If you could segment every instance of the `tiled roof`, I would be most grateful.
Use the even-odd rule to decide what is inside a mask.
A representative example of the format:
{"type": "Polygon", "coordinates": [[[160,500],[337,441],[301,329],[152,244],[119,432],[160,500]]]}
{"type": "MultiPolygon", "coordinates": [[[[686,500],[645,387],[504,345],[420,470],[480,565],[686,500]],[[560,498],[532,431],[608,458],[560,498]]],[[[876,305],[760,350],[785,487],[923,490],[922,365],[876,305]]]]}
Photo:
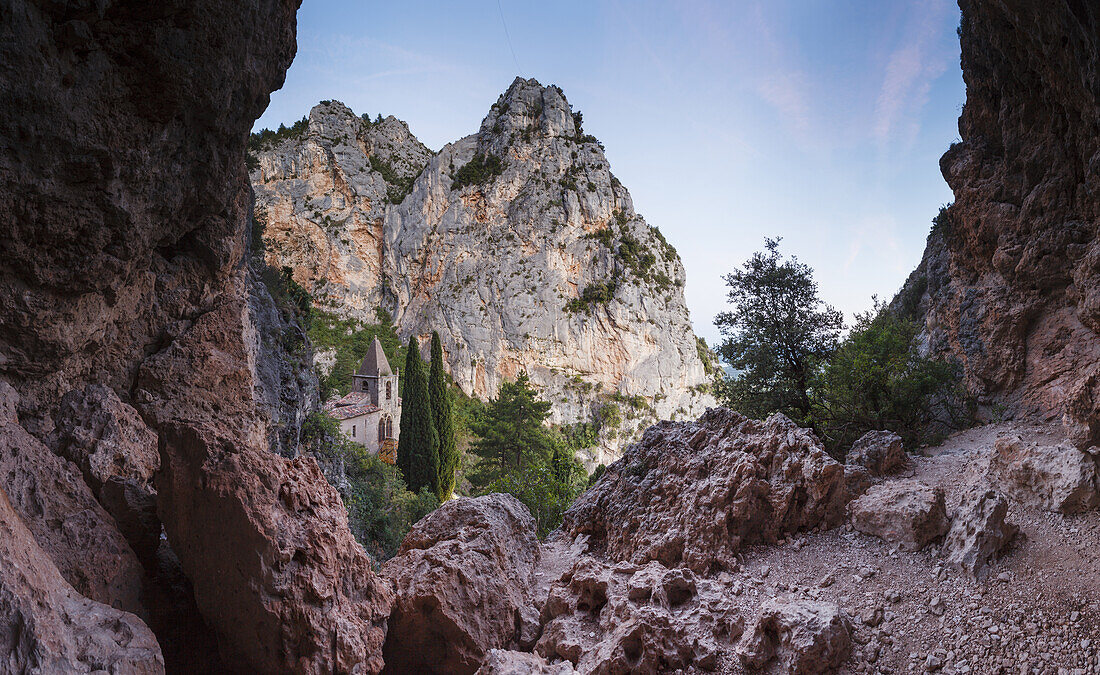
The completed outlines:
{"type": "Polygon", "coordinates": [[[369,401],[369,392],[351,392],[331,404],[332,407],[338,407],[365,403],[369,401]]]}
{"type": "Polygon", "coordinates": [[[344,420],[380,411],[380,407],[367,403],[362,404],[337,406],[331,409],[330,414],[338,420],[344,420]]]}

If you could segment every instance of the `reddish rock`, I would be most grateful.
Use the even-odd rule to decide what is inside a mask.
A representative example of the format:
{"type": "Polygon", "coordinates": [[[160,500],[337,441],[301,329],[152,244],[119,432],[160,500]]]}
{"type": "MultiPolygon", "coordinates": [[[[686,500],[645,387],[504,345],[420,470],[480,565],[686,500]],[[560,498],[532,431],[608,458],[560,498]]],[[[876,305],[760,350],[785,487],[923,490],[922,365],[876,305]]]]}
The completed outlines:
{"type": "Polygon", "coordinates": [[[157,641],[147,626],[134,615],[84,597],[66,582],[48,555],[38,544],[9,501],[4,491],[0,489],[0,642],[4,647],[0,668],[5,673],[70,673],[105,672],[150,675],[164,673],[164,662],[157,641]]]}
{"type": "Polygon", "coordinates": [[[764,421],[751,420],[725,408],[711,408],[696,422],[662,422],[650,428],[565,514],[561,530],[570,538],[587,533],[595,550],[604,550],[609,558],[642,564],[652,559],[670,567],[683,565],[697,572],[706,572],[715,566],[730,566],[741,545],[758,542],[774,543],[780,534],[836,525],[843,522],[847,493],[843,466],[830,458],[812,432],[777,414],[764,421]]]}
{"type": "Polygon", "coordinates": [[[989,467],[991,480],[1010,497],[1022,503],[1068,514],[1100,507],[1100,488],[1096,462],[1090,454],[1079,450],[1069,443],[1052,446],[1041,446],[1023,441],[1019,436],[1002,436],[997,439],[989,467]]]}
{"type": "Polygon", "coordinates": [[[200,612],[217,633],[226,662],[247,664],[256,671],[335,672],[379,672],[382,666],[381,652],[392,598],[390,587],[373,573],[370,559],[348,530],[346,509],[312,458],[286,459],[269,451],[265,430],[253,406],[251,373],[245,344],[241,338],[247,316],[242,302],[227,302],[201,316],[165,349],[145,361],[138,377],[138,405],[155,424],[161,438],[163,465],[157,477],[158,511],[173,548],[192,583],[200,612]]]}
{"type": "Polygon", "coordinates": [[[961,504],[954,512],[950,529],[945,539],[943,549],[948,564],[974,579],[980,580],[985,578],[989,561],[995,557],[1010,543],[1017,533],[1018,527],[1005,521],[1009,503],[997,491],[989,490],[984,493],[965,496],[961,504]]]}
{"type": "Polygon", "coordinates": [[[458,498],[449,501],[415,525],[403,541],[398,555],[384,564],[382,575],[395,583],[396,593],[385,649],[386,672],[400,673],[409,672],[470,674],[476,672],[490,649],[529,648],[537,636],[538,620],[531,589],[533,571],[540,558],[535,522],[526,507],[511,495],[493,494],[477,498],[458,498]]]}
{"type": "Polygon", "coordinates": [[[892,431],[869,431],[856,441],[848,452],[845,459],[846,465],[859,466],[866,468],[871,475],[880,476],[897,472],[903,467],[907,459],[901,437],[892,431]]]}
{"type": "Polygon", "coordinates": [[[888,542],[900,544],[905,551],[917,551],[947,532],[949,524],[946,514],[943,490],[938,487],[934,488],[915,480],[897,480],[874,486],[848,506],[853,527],[862,532],[876,536],[888,542]]]}
{"type": "Polygon", "coordinates": [[[564,659],[573,664],[578,672],[586,674],[623,675],[630,673],[663,673],[680,669],[711,671],[734,657],[735,642],[743,630],[743,621],[721,588],[683,568],[669,569],[655,561],[641,567],[627,563],[608,565],[590,557],[583,557],[552,586],[543,609],[543,634],[537,645],[537,652],[548,659],[564,659]]]}
{"type": "Polygon", "coordinates": [[[8,384],[0,382],[0,487],[9,495],[12,507],[21,515],[38,544],[50,557],[64,578],[78,591],[93,600],[141,615],[145,613],[142,601],[142,568],[134,553],[110,516],[96,500],[74,464],[56,455],[19,425],[15,412],[18,397],[8,384]]]}
{"type": "Polygon", "coordinates": [[[742,663],[751,668],[760,669],[775,661],[781,665],[783,673],[791,675],[810,675],[834,671],[846,661],[851,652],[851,630],[849,621],[837,606],[828,603],[784,598],[769,598],[760,607],[751,631],[746,634],[738,651],[742,663]]]}
{"type": "Polygon", "coordinates": [[[482,665],[476,675],[572,675],[576,672],[570,663],[566,661],[560,661],[552,665],[548,663],[538,655],[532,653],[493,649],[489,651],[482,665]]]}
{"type": "Polygon", "coordinates": [[[1100,356],[1100,197],[1100,136],[1090,121],[1100,116],[1100,14],[1095,3],[1034,0],[961,0],[961,62],[967,100],[958,123],[961,142],[951,145],[939,165],[956,198],[930,233],[924,258],[894,303],[922,316],[931,350],[952,355],[962,364],[968,392],[987,401],[1009,403],[1020,414],[1037,414],[1054,421],[1069,411],[1069,422],[1096,443],[1100,417],[1095,401],[1076,398],[1084,382],[1095,378],[1100,356]]]}

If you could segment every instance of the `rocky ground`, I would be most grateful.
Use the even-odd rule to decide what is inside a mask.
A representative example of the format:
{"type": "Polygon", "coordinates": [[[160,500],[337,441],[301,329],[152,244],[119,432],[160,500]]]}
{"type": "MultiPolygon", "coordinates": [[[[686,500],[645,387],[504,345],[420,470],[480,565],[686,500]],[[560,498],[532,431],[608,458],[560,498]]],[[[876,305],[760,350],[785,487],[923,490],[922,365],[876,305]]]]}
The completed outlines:
{"type": "MultiPolygon", "coordinates": [[[[736,572],[723,571],[708,577],[748,620],[768,598],[788,596],[834,603],[851,617],[853,652],[838,673],[940,672],[945,673],[1100,673],[1100,511],[1066,516],[1010,501],[1007,520],[1020,526],[1020,533],[1001,558],[992,562],[986,581],[976,582],[946,565],[937,544],[915,553],[853,529],[850,524],[819,533],[797,534],[775,544],[742,548],[736,572]]],[[[969,494],[986,490],[986,472],[997,436],[1015,434],[1044,446],[1060,442],[1061,429],[1042,425],[996,424],[964,431],[910,459],[904,470],[887,481],[912,479],[943,488],[949,513],[969,494]]],[[[562,538],[544,545],[541,567],[535,572],[544,594],[585,548],[583,534],[579,543],[562,538]]],[[[715,673],[746,672],[735,658],[718,664],[715,673]]]]}

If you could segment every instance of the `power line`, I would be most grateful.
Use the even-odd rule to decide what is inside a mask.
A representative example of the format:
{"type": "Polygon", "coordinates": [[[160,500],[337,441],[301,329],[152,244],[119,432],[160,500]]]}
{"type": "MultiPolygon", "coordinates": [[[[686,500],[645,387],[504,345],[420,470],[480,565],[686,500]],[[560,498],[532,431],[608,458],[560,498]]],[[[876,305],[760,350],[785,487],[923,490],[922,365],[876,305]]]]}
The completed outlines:
{"type": "Polygon", "coordinates": [[[510,37],[502,9],[500,0],[497,0],[498,9],[505,34],[507,43],[517,70],[517,75],[522,75],[522,69],[519,64],[510,37]]]}

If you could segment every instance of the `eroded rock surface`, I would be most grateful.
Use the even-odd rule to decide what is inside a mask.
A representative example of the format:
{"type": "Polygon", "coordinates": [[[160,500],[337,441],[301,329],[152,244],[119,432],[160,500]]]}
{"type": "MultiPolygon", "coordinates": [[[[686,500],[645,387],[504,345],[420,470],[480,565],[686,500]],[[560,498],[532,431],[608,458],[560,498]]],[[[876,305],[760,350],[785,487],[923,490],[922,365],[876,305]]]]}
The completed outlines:
{"type": "Polygon", "coordinates": [[[786,598],[772,598],[765,601],[759,610],[750,631],[746,634],[737,652],[745,666],[755,669],[764,668],[774,661],[781,665],[782,672],[794,675],[809,675],[833,671],[847,659],[851,651],[850,621],[837,606],[828,603],[786,598]]]}
{"type": "Polygon", "coordinates": [[[896,480],[872,487],[861,497],[849,504],[849,510],[853,527],[860,531],[900,545],[906,551],[917,551],[947,532],[949,523],[946,513],[943,489],[914,480],[896,480]]]}
{"type": "Polygon", "coordinates": [[[489,650],[532,646],[538,635],[538,616],[532,592],[532,575],[540,555],[535,522],[526,507],[511,495],[493,494],[481,497],[452,499],[416,524],[403,541],[398,555],[385,563],[382,575],[395,583],[396,595],[385,648],[386,672],[475,673],[489,650]]]}
{"type": "Polygon", "coordinates": [[[591,535],[591,545],[611,559],[643,564],[652,559],[670,567],[683,565],[698,572],[729,565],[743,544],[775,542],[781,534],[835,526],[843,521],[847,495],[843,466],[828,456],[814,435],[777,413],[765,421],[753,421],[725,408],[711,408],[697,422],[663,422],[652,427],[566,512],[561,529],[570,539],[581,533],[591,535]]]}
{"type": "Polygon", "coordinates": [[[7,673],[73,673],[110,672],[152,675],[164,672],[164,660],[154,635],[144,623],[134,615],[84,597],[65,581],[47,554],[39,545],[9,501],[4,491],[0,488],[0,644],[4,645],[0,659],[0,671],[7,673]]]}
{"type": "Polygon", "coordinates": [[[623,675],[630,673],[654,674],[682,669],[712,670],[732,658],[735,642],[743,630],[743,620],[720,588],[682,568],[669,569],[655,561],[641,567],[625,563],[609,565],[590,557],[583,557],[551,588],[543,610],[543,634],[537,645],[537,652],[548,659],[564,659],[573,664],[578,672],[586,674],[623,675]]]}
{"type": "Polygon", "coordinates": [[[551,665],[538,655],[532,653],[493,649],[489,651],[484,662],[477,672],[477,675],[573,675],[576,671],[568,661],[560,661],[551,665]]]}
{"type": "Polygon", "coordinates": [[[131,612],[145,614],[142,599],[142,568],[134,553],[110,516],[96,500],[75,465],[56,455],[23,428],[15,415],[18,397],[11,386],[0,381],[0,487],[9,495],[12,507],[20,514],[41,548],[47,552],[62,575],[77,591],[96,601],[131,612]]]}
{"type": "Polygon", "coordinates": [[[1008,508],[1007,500],[994,489],[981,494],[968,495],[954,512],[950,529],[944,541],[943,549],[948,564],[975,579],[985,579],[989,561],[995,557],[1010,543],[1017,533],[1018,527],[1005,521],[1008,508]]]}
{"type": "Polygon", "coordinates": [[[964,366],[966,388],[986,402],[1000,401],[1019,414],[1039,414],[1054,421],[1066,417],[1087,446],[1100,443],[1100,400],[1093,396],[1100,359],[1100,196],[1093,187],[1100,181],[1100,137],[1091,123],[1100,113],[1100,10],[1095,3],[1030,0],[960,0],[962,63],[967,99],[959,121],[960,138],[943,156],[939,164],[956,200],[936,221],[922,261],[894,303],[924,318],[926,344],[934,351],[953,354],[964,366]]]}
{"type": "Polygon", "coordinates": [[[1070,442],[1052,446],[1044,446],[1023,441],[1018,435],[1000,437],[996,440],[994,453],[990,463],[990,476],[995,485],[1012,498],[1023,503],[1065,513],[1076,513],[1100,506],[1100,484],[1098,484],[1097,463],[1091,455],[1076,449],[1070,442]]]}
{"type": "Polygon", "coordinates": [[[896,472],[904,466],[906,458],[901,437],[894,432],[886,431],[870,431],[858,439],[850,449],[845,459],[845,464],[866,468],[871,475],[880,476],[896,472]]]}

